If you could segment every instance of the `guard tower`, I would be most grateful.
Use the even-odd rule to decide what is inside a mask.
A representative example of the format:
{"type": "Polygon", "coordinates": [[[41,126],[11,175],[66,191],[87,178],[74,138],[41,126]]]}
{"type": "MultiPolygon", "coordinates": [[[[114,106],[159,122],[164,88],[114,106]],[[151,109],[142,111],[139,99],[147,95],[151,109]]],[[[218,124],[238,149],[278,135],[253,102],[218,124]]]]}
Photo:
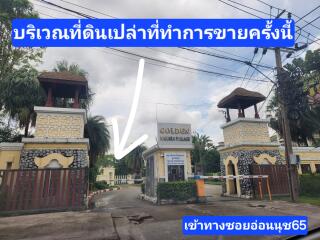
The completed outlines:
{"type": "MultiPolygon", "coordinates": [[[[268,131],[268,119],[261,119],[257,110],[257,104],[266,99],[263,95],[257,92],[249,91],[243,88],[237,88],[218,103],[218,107],[226,109],[226,123],[221,126],[222,130],[223,130],[224,142],[218,149],[221,155],[221,175],[250,175],[250,165],[254,163],[257,164],[276,164],[282,162],[279,151],[279,144],[271,142],[268,131]],[[235,119],[231,119],[229,111],[235,108],[238,112],[238,117],[235,119]],[[249,112],[245,113],[245,110],[251,107],[254,107],[254,116],[249,116],[249,112]]],[[[241,180],[237,179],[226,180],[223,185],[223,195],[234,195],[240,197],[252,197],[251,183],[249,179],[245,179],[241,180]]]]}
{"type": "Polygon", "coordinates": [[[20,158],[20,168],[26,169],[41,168],[72,168],[87,167],[89,164],[88,152],[89,148],[89,140],[84,137],[84,126],[86,122],[86,110],[80,108],[80,99],[86,99],[88,95],[88,84],[86,78],[66,72],[44,72],[38,78],[41,85],[47,94],[47,98],[45,106],[35,106],[34,109],[37,114],[34,138],[23,138],[22,141],[24,144],[20,158]],[[57,107],[56,104],[59,101],[65,101],[65,107],[57,107]]]}

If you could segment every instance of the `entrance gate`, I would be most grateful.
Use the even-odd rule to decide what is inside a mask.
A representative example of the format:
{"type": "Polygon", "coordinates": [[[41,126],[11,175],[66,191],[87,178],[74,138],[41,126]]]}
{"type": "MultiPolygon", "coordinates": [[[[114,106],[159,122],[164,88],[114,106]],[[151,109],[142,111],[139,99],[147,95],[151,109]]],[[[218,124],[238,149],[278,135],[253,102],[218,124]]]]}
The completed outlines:
{"type": "MultiPolygon", "coordinates": [[[[287,166],[285,165],[270,165],[272,164],[264,165],[252,164],[250,168],[251,168],[251,174],[256,175],[267,175],[269,176],[270,188],[272,195],[289,195],[290,193],[288,181],[287,170],[287,166]]],[[[257,195],[259,191],[259,184],[257,179],[252,179],[252,188],[255,196],[258,196],[257,195]]],[[[261,188],[262,186],[262,192],[265,193],[267,192],[267,186],[266,181],[262,181],[261,188]]],[[[297,172],[296,166],[291,166],[295,168],[295,172],[297,172]]],[[[296,187],[299,183],[297,182],[295,183],[296,187]]]]}
{"type": "Polygon", "coordinates": [[[49,210],[78,209],[84,207],[88,189],[88,168],[81,168],[77,169],[55,169],[9,170],[0,170],[0,211],[13,211],[36,210],[49,210]]]}

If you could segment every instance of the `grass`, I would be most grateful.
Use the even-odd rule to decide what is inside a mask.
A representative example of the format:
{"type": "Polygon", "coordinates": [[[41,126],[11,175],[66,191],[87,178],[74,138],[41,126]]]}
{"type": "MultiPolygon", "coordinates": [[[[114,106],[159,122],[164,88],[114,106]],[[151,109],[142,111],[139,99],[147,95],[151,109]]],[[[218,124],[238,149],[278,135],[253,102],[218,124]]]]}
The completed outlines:
{"type": "MultiPolygon", "coordinates": [[[[320,197],[318,196],[312,196],[312,197],[310,196],[300,195],[298,201],[298,203],[306,203],[314,205],[320,206],[320,197]]],[[[275,200],[290,201],[291,201],[289,196],[275,196],[271,199],[275,200]]]]}

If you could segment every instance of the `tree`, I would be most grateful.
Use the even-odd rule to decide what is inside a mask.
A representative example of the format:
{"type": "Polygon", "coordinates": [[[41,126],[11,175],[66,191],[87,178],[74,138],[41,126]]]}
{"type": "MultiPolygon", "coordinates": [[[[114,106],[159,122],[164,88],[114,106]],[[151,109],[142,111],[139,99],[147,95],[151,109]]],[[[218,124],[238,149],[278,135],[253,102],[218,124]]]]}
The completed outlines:
{"type": "Polygon", "coordinates": [[[74,63],[70,64],[65,60],[61,60],[61,61],[56,62],[56,66],[54,67],[53,71],[58,72],[69,72],[74,74],[77,75],[81,76],[86,77],[88,73],[83,69],[81,69],[79,65],[74,63]]]}
{"type": "Polygon", "coordinates": [[[17,120],[19,123],[20,128],[24,128],[24,136],[27,137],[29,132],[30,125],[34,126],[35,122],[36,115],[34,111],[34,105],[43,105],[45,100],[45,96],[43,91],[40,86],[38,79],[37,80],[38,73],[35,69],[30,66],[23,66],[17,70],[13,71],[11,75],[6,79],[1,82],[0,87],[0,95],[4,109],[4,112],[8,113],[11,118],[17,120]]]}
{"type": "Polygon", "coordinates": [[[19,136],[19,134],[14,128],[10,127],[10,125],[9,123],[5,123],[4,120],[6,117],[4,113],[0,113],[0,142],[14,142],[18,140],[19,136]]]}
{"type": "Polygon", "coordinates": [[[133,150],[125,157],[128,165],[129,171],[133,173],[135,177],[141,178],[142,169],[144,168],[144,161],[142,155],[142,154],[147,148],[143,145],[139,145],[133,150]]]}
{"type": "Polygon", "coordinates": [[[85,125],[84,132],[84,136],[89,139],[90,145],[89,155],[90,161],[90,167],[96,166],[95,165],[98,158],[99,157],[104,156],[107,151],[109,150],[110,146],[110,135],[109,131],[106,126],[104,117],[97,115],[99,116],[94,116],[88,117],[87,123],[85,125]]]}
{"type": "MultiPolygon", "coordinates": [[[[56,62],[56,66],[53,69],[53,71],[58,72],[69,72],[80,76],[87,77],[88,73],[77,64],[73,63],[69,64],[66,60],[63,60],[56,62]]],[[[90,87],[88,89],[88,94],[87,99],[80,100],[80,104],[82,108],[89,109],[90,106],[93,100],[94,93],[92,91],[90,87]]],[[[57,104],[65,107],[68,105],[68,100],[66,99],[59,99],[57,104]]]]}
{"type": "MultiPolygon", "coordinates": [[[[320,50],[313,51],[315,52],[309,51],[306,54],[305,59],[299,58],[293,60],[291,64],[286,64],[284,67],[290,77],[289,82],[291,82],[290,86],[287,86],[287,89],[290,89],[290,94],[285,94],[290,97],[296,94],[293,93],[299,93],[296,98],[292,98],[287,101],[289,112],[294,112],[297,118],[289,118],[289,123],[291,132],[292,140],[299,145],[308,146],[308,140],[315,144],[318,142],[314,137],[316,133],[319,133],[320,129],[320,106],[309,106],[305,104],[299,104],[306,102],[308,97],[308,90],[312,84],[319,83],[320,75],[320,50]],[[298,76],[295,72],[299,72],[298,76]]],[[[280,120],[280,113],[278,97],[276,93],[270,100],[267,109],[267,116],[270,117],[270,126],[282,137],[283,137],[281,121],[280,120]]]]}
{"type": "Polygon", "coordinates": [[[207,172],[219,171],[220,167],[220,156],[218,152],[214,146],[209,136],[205,135],[200,135],[199,133],[195,133],[192,137],[192,141],[194,145],[194,148],[191,153],[192,162],[195,167],[195,171],[196,173],[201,172],[199,173],[203,174],[207,172]]]}
{"type": "Polygon", "coordinates": [[[4,80],[11,76],[14,71],[19,68],[29,64],[31,62],[39,62],[41,59],[43,50],[39,48],[14,48],[12,45],[12,38],[11,34],[12,28],[11,23],[13,19],[20,18],[38,18],[38,14],[34,11],[31,3],[27,0],[11,0],[9,1],[0,1],[0,40],[0,83],[4,80]]]}

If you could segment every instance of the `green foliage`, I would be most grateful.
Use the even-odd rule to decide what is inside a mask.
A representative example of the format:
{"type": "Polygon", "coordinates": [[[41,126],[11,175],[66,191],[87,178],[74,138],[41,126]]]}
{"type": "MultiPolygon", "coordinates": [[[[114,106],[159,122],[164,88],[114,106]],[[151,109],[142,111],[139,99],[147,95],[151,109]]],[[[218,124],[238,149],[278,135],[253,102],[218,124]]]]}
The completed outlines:
{"type": "Polygon", "coordinates": [[[115,175],[126,175],[130,173],[129,170],[128,163],[127,165],[127,160],[126,158],[122,158],[124,159],[116,160],[115,165],[115,175]]]}
{"type": "MultiPolygon", "coordinates": [[[[306,107],[300,111],[300,118],[297,120],[289,120],[289,123],[291,132],[292,140],[300,145],[304,146],[308,146],[308,140],[313,141],[313,145],[317,145],[317,140],[313,137],[320,132],[320,107],[313,106],[312,108],[306,107]]],[[[306,90],[310,84],[314,84],[315,82],[319,81],[320,77],[320,50],[306,52],[305,59],[299,58],[293,60],[291,64],[287,64],[283,67],[290,73],[296,72],[296,69],[300,69],[302,73],[301,77],[296,81],[304,83],[302,84],[296,84],[296,89],[290,89],[290,93],[294,91],[298,91],[304,92],[302,98],[307,98],[307,92],[306,90]]],[[[270,100],[267,107],[267,115],[270,119],[270,127],[274,129],[282,138],[283,136],[282,127],[280,119],[279,100],[277,95],[274,95],[270,100]]],[[[290,106],[294,108],[298,105],[298,101],[292,99],[292,102],[289,102],[289,110],[290,106]]]]}
{"type": "Polygon", "coordinates": [[[94,185],[94,190],[100,190],[107,189],[109,188],[109,184],[105,181],[97,181],[99,182],[95,182],[94,185]]]}
{"type": "Polygon", "coordinates": [[[197,193],[196,182],[194,181],[178,181],[176,182],[166,182],[158,183],[157,190],[157,195],[160,200],[162,199],[166,199],[168,200],[172,199],[174,200],[183,201],[187,200],[191,198],[195,198],[197,197],[197,193]]]}
{"type": "Polygon", "coordinates": [[[12,39],[11,34],[12,28],[11,23],[13,19],[20,18],[36,18],[38,17],[37,13],[33,10],[32,4],[27,0],[12,0],[8,1],[2,0],[0,3],[0,19],[1,17],[0,26],[0,82],[10,77],[14,71],[22,67],[30,64],[30,62],[39,62],[41,59],[43,50],[39,48],[14,48],[12,45],[12,39]]]}
{"type": "Polygon", "coordinates": [[[302,174],[304,175],[300,175],[300,194],[304,196],[316,197],[320,197],[320,174],[302,174]]]}
{"type": "Polygon", "coordinates": [[[216,172],[220,171],[220,155],[216,148],[214,146],[209,136],[203,135],[196,133],[196,134],[192,136],[192,141],[194,145],[194,149],[192,150],[191,155],[192,162],[195,166],[195,171],[196,173],[200,172],[202,174],[206,172],[216,172]]]}
{"type": "Polygon", "coordinates": [[[142,155],[142,154],[147,148],[143,145],[139,145],[125,157],[125,158],[127,162],[129,172],[134,174],[138,177],[142,176],[141,175],[142,170],[144,167],[144,161],[142,155]]]}
{"type": "Polygon", "coordinates": [[[100,168],[111,166],[114,166],[115,164],[115,158],[113,154],[108,154],[106,155],[101,156],[97,159],[96,166],[100,168]]]}
{"type": "Polygon", "coordinates": [[[37,78],[38,74],[37,70],[29,66],[24,66],[15,71],[5,80],[1,81],[0,88],[0,96],[5,112],[9,114],[10,117],[18,121],[21,128],[25,128],[25,137],[28,136],[28,131],[30,122],[34,126],[36,116],[34,110],[34,105],[43,105],[45,100],[45,95],[41,87],[37,78]]]}
{"type": "Polygon", "coordinates": [[[3,122],[3,117],[4,116],[0,115],[0,142],[16,142],[20,140],[20,136],[18,132],[16,130],[12,128],[7,124],[3,122]]]}
{"type": "Polygon", "coordinates": [[[109,150],[110,146],[110,134],[105,123],[105,120],[103,116],[90,116],[88,119],[84,129],[84,134],[85,138],[89,138],[90,146],[89,154],[90,162],[90,167],[96,166],[95,165],[98,158],[99,157],[104,156],[107,151],[109,150]]]}

